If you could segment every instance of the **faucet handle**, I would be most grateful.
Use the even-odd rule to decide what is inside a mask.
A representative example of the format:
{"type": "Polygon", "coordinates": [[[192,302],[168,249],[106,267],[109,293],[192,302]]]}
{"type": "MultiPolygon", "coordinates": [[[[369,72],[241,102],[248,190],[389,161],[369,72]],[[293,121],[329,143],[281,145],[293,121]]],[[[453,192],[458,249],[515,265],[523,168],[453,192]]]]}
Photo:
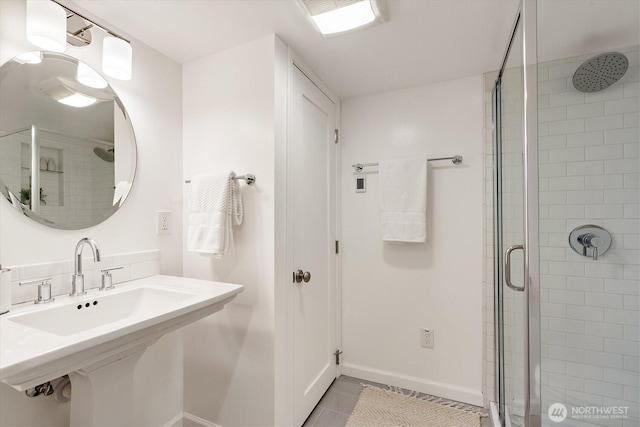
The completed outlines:
{"type": "Polygon", "coordinates": [[[112,279],[111,271],[116,270],[122,269],[124,267],[122,266],[118,266],[120,267],[116,267],[104,269],[101,270],[102,274],[102,278],[101,283],[100,290],[109,290],[114,288],[114,287],[112,279]]]}
{"type": "Polygon", "coordinates": [[[48,278],[43,278],[20,282],[19,283],[20,286],[38,285],[38,294],[37,299],[33,301],[36,304],[48,303],[55,300],[51,294],[51,282],[52,278],[50,277],[48,278]]]}

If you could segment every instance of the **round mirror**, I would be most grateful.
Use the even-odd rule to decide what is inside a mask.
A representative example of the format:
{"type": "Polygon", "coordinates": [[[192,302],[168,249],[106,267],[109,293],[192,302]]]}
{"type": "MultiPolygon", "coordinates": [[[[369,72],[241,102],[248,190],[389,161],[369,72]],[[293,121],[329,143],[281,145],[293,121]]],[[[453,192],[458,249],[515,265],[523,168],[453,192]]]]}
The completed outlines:
{"type": "Polygon", "coordinates": [[[32,52],[17,57],[0,67],[0,189],[0,193],[17,211],[31,219],[53,228],[73,230],[86,228],[99,224],[110,216],[122,205],[132,187],[136,166],[136,147],[133,129],[125,109],[117,95],[100,74],[85,64],[67,55],[49,52],[32,52]]]}

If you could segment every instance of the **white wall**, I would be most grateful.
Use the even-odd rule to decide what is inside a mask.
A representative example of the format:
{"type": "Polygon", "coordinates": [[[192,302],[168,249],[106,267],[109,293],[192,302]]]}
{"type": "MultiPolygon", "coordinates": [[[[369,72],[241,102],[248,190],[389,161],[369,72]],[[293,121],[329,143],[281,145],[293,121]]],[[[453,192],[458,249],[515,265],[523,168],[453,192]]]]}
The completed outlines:
{"type": "Polygon", "coordinates": [[[475,77],[351,99],[342,102],[342,170],[343,326],[344,374],[355,376],[476,404],[482,404],[482,224],[482,151],[483,133],[482,78],[475,77]],[[355,193],[352,164],[393,158],[450,156],[455,154],[464,155],[464,165],[454,166],[448,162],[431,162],[428,174],[428,236],[425,244],[394,244],[381,241],[377,168],[366,169],[367,193],[355,193]],[[423,327],[435,329],[435,350],[420,348],[419,329],[423,327]]]}
{"type": "MultiPolygon", "coordinates": [[[[155,231],[155,210],[171,210],[173,224],[182,224],[182,203],[181,66],[133,39],[133,79],[128,81],[109,80],[127,108],[132,121],[138,143],[138,166],[132,193],[119,211],[105,222],[89,229],[77,231],[65,231],[50,229],[30,221],[19,215],[4,202],[0,203],[0,264],[14,266],[37,263],[72,260],[75,245],[79,239],[88,235],[97,241],[105,255],[161,249],[160,269],[162,273],[180,275],[182,271],[182,231],[180,227],[173,228],[171,236],[157,237],[155,231]]],[[[139,363],[136,378],[137,407],[142,408],[137,415],[136,424],[158,425],[168,421],[182,410],[182,354],[180,333],[173,333],[148,350],[139,363]],[[160,394],[162,405],[152,405],[153,400],[160,394]],[[141,411],[152,406],[152,411],[141,411]]],[[[0,385],[0,425],[68,425],[68,408],[43,397],[30,399],[6,386],[0,385]]],[[[25,40],[25,0],[1,0],[0,5],[0,64],[5,62],[19,52],[32,48],[25,40]]],[[[71,49],[66,53],[79,57],[96,69],[100,69],[100,35],[94,31],[95,44],[85,50],[71,49]]],[[[72,5],[79,12],[92,17],[80,7],[72,5]]]]}
{"type": "Polygon", "coordinates": [[[184,179],[196,174],[220,170],[234,170],[237,174],[253,173],[258,178],[254,186],[240,185],[244,200],[244,223],[234,230],[236,252],[221,259],[213,259],[188,252],[184,253],[185,277],[234,282],[245,286],[244,292],[217,314],[187,327],[185,331],[185,367],[184,408],[187,413],[224,426],[274,425],[274,376],[276,240],[275,231],[276,177],[275,164],[277,103],[282,104],[276,98],[276,61],[282,62],[283,44],[272,35],[235,48],[185,64],[183,77],[184,179]]]}

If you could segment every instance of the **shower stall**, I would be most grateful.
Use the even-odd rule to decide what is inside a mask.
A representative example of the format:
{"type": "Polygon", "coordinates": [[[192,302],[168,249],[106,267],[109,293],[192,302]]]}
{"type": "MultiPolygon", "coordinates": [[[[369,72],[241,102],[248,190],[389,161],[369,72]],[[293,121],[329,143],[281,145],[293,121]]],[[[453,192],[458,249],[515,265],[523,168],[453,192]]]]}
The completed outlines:
{"type": "Polygon", "coordinates": [[[640,114],[640,2],[592,0],[522,0],[500,69],[486,78],[491,134],[487,146],[487,256],[493,306],[488,308],[487,333],[496,341],[487,360],[487,386],[493,405],[495,426],[639,426],[640,420],[640,134],[638,130],[640,114]]]}

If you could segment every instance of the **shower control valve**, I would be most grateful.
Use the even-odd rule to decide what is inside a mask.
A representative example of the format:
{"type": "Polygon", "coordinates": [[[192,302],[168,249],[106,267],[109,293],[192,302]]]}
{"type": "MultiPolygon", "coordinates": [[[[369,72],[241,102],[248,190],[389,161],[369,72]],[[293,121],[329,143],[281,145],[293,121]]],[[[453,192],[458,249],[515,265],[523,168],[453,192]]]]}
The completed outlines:
{"type": "Polygon", "coordinates": [[[609,249],[612,241],[610,233],[604,229],[596,225],[585,225],[576,228],[572,231],[569,237],[569,245],[577,252],[584,256],[588,256],[592,257],[594,261],[597,260],[599,255],[601,255],[609,249]]]}
{"type": "Polygon", "coordinates": [[[583,255],[588,256],[587,252],[587,248],[592,248],[592,255],[594,260],[597,260],[598,254],[598,247],[602,246],[605,240],[592,233],[586,233],[578,237],[578,242],[583,245],[583,255]]]}

